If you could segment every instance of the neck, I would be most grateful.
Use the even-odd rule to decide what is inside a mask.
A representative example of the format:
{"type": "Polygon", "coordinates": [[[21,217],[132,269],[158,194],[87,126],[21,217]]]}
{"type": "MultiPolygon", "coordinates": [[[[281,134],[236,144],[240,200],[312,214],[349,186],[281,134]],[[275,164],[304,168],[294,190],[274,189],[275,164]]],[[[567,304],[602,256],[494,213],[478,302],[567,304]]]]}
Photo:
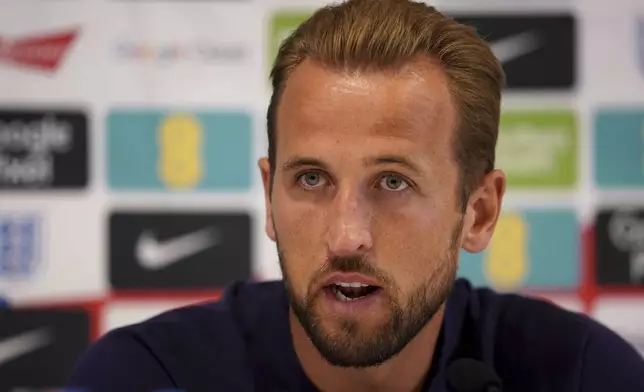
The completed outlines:
{"type": "Polygon", "coordinates": [[[337,367],[330,364],[324,359],[315,347],[291,310],[289,319],[295,351],[306,375],[317,388],[326,392],[359,392],[363,391],[374,392],[386,391],[401,392],[416,392],[421,390],[432,364],[432,360],[443,319],[444,311],[444,305],[426,326],[413,338],[399,354],[379,366],[361,369],[337,367]]]}

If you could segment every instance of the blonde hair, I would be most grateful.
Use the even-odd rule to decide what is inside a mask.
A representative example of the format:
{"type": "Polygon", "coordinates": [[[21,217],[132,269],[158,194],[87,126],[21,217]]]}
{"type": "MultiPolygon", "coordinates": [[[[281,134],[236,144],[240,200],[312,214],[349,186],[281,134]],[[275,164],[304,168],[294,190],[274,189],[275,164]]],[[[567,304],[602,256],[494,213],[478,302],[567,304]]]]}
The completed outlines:
{"type": "Polygon", "coordinates": [[[275,168],[276,140],[276,114],[280,96],[290,73],[307,58],[323,66],[338,70],[391,71],[423,55],[439,61],[447,78],[452,96],[457,107],[458,119],[454,142],[455,158],[460,168],[461,178],[459,192],[463,209],[471,192],[478,186],[484,175],[494,169],[495,151],[498,134],[501,94],[505,79],[501,66],[486,42],[478,36],[473,28],[462,24],[440,13],[433,7],[420,3],[407,0],[349,0],[340,4],[324,7],[318,10],[281,43],[271,73],[273,92],[267,116],[270,167],[275,168]]]}

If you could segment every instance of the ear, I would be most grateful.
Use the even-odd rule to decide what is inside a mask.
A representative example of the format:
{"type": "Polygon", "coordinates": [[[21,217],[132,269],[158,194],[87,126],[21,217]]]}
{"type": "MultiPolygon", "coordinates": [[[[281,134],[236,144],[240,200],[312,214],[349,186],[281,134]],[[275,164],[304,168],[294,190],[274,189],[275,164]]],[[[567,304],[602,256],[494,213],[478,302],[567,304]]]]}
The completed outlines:
{"type": "Polygon", "coordinates": [[[269,161],[267,157],[263,157],[259,159],[258,164],[261,174],[264,191],[265,203],[266,224],[265,229],[267,235],[271,240],[275,241],[276,236],[275,235],[274,226],[272,217],[271,188],[271,169],[269,161]]]}
{"type": "Polygon", "coordinates": [[[488,245],[492,237],[499,216],[502,208],[502,199],[505,192],[506,180],[504,173],[499,170],[494,170],[485,176],[481,185],[469,198],[463,228],[462,239],[462,248],[470,253],[477,253],[483,251],[488,245]]]}

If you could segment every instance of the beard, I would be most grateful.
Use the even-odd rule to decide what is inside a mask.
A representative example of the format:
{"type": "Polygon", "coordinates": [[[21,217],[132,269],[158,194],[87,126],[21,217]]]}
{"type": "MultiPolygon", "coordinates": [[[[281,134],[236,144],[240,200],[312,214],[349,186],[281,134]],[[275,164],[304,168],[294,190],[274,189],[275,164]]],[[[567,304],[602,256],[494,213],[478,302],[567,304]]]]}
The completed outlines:
{"type": "Polygon", "coordinates": [[[434,267],[424,281],[410,293],[405,301],[397,301],[390,293],[398,292],[392,279],[376,270],[373,265],[358,257],[332,258],[315,276],[335,271],[346,272],[355,272],[376,278],[381,282],[386,282],[389,293],[389,310],[390,316],[387,321],[364,332],[359,319],[338,319],[338,331],[331,333],[324,328],[323,316],[315,311],[316,292],[311,292],[303,297],[298,297],[293,290],[290,277],[285,267],[288,263],[276,237],[279,260],[290,305],[297,319],[320,354],[332,365],[340,367],[361,368],[377,366],[399,354],[406,346],[432,319],[438,312],[449,296],[457,274],[458,245],[463,222],[461,218],[453,231],[448,247],[439,260],[429,260],[428,265],[434,267]]]}

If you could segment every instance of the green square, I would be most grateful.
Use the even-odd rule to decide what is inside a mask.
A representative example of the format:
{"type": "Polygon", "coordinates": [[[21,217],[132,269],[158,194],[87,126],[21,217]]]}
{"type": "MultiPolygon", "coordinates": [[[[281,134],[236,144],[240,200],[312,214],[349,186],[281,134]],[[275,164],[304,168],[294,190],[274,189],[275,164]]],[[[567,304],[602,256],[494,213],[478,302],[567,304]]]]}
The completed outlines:
{"type": "Polygon", "coordinates": [[[294,11],[279,11],[274,13],[269,20],[269,30],[267,36],[269,40],[268,45],[269,51],[268,49],[269,60],[268,58],[269,69],[271,68],[276,57],[279,47],[283,40],[303,22],[312,15],[313,11],[294,11]]]}
{"type": "Polygon", "coordinates": [[[504,171],[507,178],[507,185],[509,189],[541,188],[560,189],[567,189],[572,188],[576,185],[578,168],[578,128],[575,114],[569,110],[546,110],[542,111],[508,111],[501,114],[500,129],[496,152],[496,167],[504,171]]]}

